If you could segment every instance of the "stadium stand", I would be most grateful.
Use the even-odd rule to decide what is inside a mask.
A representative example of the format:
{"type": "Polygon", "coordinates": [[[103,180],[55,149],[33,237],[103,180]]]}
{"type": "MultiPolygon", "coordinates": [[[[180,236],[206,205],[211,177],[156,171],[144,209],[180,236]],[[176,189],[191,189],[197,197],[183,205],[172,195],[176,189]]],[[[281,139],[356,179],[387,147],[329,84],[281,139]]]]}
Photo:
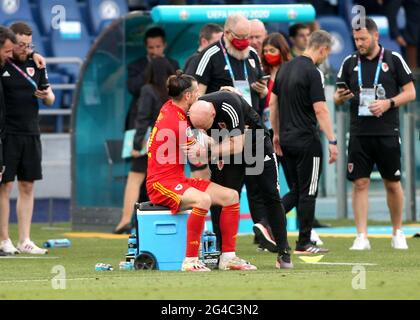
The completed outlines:
{"type": "Polygon", "coordinates": [[[75,28],[74,33],[72,29],[71,31],[61,29],[59,30],[53,30],[51,35],[52,47],[52,52],[53,56],[60,57],[78,57],[84,59],[90,47],[90,40],[89,35],[86,28],[84,24],[77,24],[73,27],[75,28]]]}
{"type": "Polygon", "coordinates": [[[29,0],[1,0],[0,19],[1,23],[5,25],[9,25],[17,20],[25,21],[33,21],[32,14],[30,9],[29,0]]]}
{"type": "Polygon", "coordinates": [[[50,35],[52,29],[53,17],[57,15],[53,9],[59,10],[62,6],[65,10],[65,21],[78,21],[83,23],[82,18],[77,1],[75,0],[67,0],[64,2],[61,0],[37,0],[36,3],[39,9],[40,19],[41,17],[42,32],[46,35],[50,35]]]}
{"type": "Polygon", "coordinates": [[[334,16],[323,16],[318,19],[321,28],[331,33],[334,39],[334,43],[329,59],[332,69],[337,71],[340,68],[341,64],[345,57],[352,53],[354,49],[352,38],[350,31],[346,23],[342,18],[334,16]]]}
{"type": "Polygon", "coordinates": [[[401,50],[399,46],[394,40],[390,38],[389,31],[388,21],[386,17],[384,16],[371,16],[378,26],[380,37],[379,43],[388,49],[396,52],[401,53],[401,50]]]}
{"type": "Polygon", "coordinates": [[[98,35],[101,31],[101,30],[113,21],[113,20],[118,18],[127,14],[128,10],[128,6],[126,0],[88,0],[88,8],[93,34],[98,35]]]}

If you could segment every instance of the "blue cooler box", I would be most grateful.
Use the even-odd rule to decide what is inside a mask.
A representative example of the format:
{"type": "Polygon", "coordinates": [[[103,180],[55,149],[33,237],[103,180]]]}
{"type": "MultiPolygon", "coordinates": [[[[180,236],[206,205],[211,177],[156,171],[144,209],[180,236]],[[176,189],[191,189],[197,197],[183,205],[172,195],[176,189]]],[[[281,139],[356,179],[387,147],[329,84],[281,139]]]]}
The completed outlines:
{"type": "Polygon", "coordinates": [[[185,256],[186,246],[186,237],[187,221],[190,211],[180,212],[175,215],[171,214],[171,212],[168,208],[161,206],[156,206],[147,201],[136,205],[137,219],[137,233],[139,253],[148,253],[154,256],[156,260],[156,269],[161,270],[180,270],[185,256]]]}

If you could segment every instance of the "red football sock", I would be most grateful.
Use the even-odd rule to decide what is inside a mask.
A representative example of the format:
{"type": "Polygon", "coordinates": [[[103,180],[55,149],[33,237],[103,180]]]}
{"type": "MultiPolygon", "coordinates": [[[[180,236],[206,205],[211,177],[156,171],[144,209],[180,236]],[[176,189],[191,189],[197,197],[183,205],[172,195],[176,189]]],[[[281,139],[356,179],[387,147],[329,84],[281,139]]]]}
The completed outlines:
{"type": "Polygon", "coordinates": [[[222,237],[222,252],[236,252],[236,241],[239,225],[239,211],[240,205],[237,203],[232,205],[223,207],[221,213],[220,222],[220,226],[222,237]]]}
{"type": "Polygon", "coordinates": [[[202,234],[204,228],[205,220],[208,210],[197,208],[193,208],[191,213],[188,218],[187,223],[187,238],[186,253],[186,257],[198,257],[198,254],[200,242],[200,238],[202,234]]]}

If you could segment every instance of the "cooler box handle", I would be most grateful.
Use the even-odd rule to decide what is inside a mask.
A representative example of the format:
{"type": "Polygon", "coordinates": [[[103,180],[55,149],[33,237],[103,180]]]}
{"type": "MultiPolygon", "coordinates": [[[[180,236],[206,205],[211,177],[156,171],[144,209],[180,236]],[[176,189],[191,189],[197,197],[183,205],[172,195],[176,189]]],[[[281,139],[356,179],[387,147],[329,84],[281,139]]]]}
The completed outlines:
{"type": "Polygon", "coordinates": [[[155,229],[155,234],[160,235],[167,235],[176,234],[177,232],[177,223],[172,221],[159,221],[154,223],[155,229]]]}

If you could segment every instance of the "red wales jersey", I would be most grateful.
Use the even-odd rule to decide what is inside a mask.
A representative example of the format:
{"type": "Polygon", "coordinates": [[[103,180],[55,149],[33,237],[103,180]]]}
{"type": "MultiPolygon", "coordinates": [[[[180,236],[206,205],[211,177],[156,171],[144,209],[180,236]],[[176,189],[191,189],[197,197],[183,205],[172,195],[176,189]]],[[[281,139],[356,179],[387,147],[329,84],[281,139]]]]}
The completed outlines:
{"type": "Polygon", "coordinates": [[[180,149],[180,145],[192,144],[196,142],[191,127],[191,125],[183,109],[174,104],[172,100],[168,100],[163,106],[150,135],[148,143],[148,157],[147,180],[148,184],[159,181],[176,178],[178,179],[184,177],[184,165],[186,161],[184,154],[180,149]]]}

